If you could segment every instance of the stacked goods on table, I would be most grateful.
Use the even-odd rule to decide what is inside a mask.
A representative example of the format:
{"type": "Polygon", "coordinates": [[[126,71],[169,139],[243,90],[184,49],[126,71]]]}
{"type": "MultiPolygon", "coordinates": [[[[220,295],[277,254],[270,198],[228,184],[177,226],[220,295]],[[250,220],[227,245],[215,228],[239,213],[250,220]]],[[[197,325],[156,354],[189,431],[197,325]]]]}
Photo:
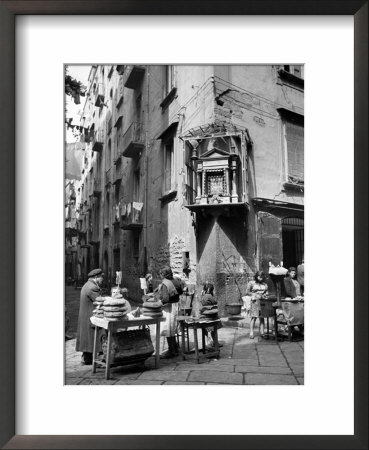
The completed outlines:
{"type": "Polygon", "coordinates": [[[152,297],[146,301],[145,300],[141,309],[141,312],[143,316],[152,317],[162,317],[163,315],[162,311],[163,305],[161,301],[156,301],[154,297],[152,297]]]}
{"type": "Polygon", "coordinates": [[[105,300],[105,297],[103,297],[99,296],[94,300],[93,305],[97,307],[93,310],[93,315],[96,317],[100,318],[104,318],[104,312],[102,307],[105,300]]]}
{"type": "Polygon", "coordinates": [[[104,318],[110,321],[118,321],[124,319],[131,310],[131,306],[130,306],[129,302],[120,295],[113,297],[105,297],[105,300],[103,304],[104,318]]]}

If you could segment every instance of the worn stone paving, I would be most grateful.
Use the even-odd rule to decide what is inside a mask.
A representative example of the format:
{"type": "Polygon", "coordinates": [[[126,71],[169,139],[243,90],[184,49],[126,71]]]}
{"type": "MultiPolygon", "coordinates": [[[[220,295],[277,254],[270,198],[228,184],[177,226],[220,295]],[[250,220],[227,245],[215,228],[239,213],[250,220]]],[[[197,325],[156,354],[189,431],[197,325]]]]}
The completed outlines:
{"type": "MultiPolygon", "coordinates": [[[[198,364],[193,360],[187,360],[183,361],[181,356],[167,360],[161,360],[159,369],[155,370],[153,357],[146,360],[144,365],[136,366],[124,366],[111,368],[111,380],[105,380],[105,372],[104,368],[98,368],[96,373],[92,375],[91,366],[81,366],[81,353],[75,353],[75,338],[65,342],[65,385],[205,385],[209,384],[234,385],[304,385],[304,342],[291,342],[285,341],[277,343],[273,340],[267,341],[256,336],[254,340],[250,340],[248,327],[223,327],[218,331],[219,341],[224,345],[221,349],[219,359],[207,359],[198,364]]],[[[79,302],[80,291],[68,286],[66,292],[66,305],[68,314],[71,314],[68,334],[75,336],[77,322],[75,316],[79,302]]],[[[150,326],[153,343],[155,336],[155,328],[150,326]]],[[[160,347],[164,348],[165,341],[162,337],[160,347]]],[[[190,348],[194,346],[190,332],[190,348]]]]}

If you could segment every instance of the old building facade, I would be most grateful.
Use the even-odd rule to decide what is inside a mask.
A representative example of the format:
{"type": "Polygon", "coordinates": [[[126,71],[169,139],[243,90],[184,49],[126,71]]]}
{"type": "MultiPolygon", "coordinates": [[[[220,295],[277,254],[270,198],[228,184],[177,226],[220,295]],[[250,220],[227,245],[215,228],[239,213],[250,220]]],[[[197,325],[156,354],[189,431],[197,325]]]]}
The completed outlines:
{"type": "Polygon", "coordinates": [[[269,262],[287,266],[299,264],[303,258],[304,238],[304,90],[303,67],[290,65],[246,66],[180,66],[99,65],[92,66],[81,125],[84,145],[81,179],[75,183],[77,236],[77,255],[82,279],[94,267],[102,266],[110,284],[114,283],[116,270],[123,271],[123,283],[133,296],[141,296],[139,277],[150,271],[158,281],[158,269],[168,263],[174,271],[185,276],[191,289],[198,291],[204,281],[215,283],[221,315],[226,313],[226,304],[236,301],[245,293],[246,284],[258,268],[267,271],[269,262]]]}

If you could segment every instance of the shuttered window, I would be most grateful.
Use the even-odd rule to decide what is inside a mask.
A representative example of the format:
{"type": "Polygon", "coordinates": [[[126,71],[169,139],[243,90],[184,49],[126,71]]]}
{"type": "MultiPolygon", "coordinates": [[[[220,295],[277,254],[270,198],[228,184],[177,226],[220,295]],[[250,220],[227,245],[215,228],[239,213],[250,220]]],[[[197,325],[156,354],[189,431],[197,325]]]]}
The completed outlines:
{"type": "Polygon", "coordinates": [[[300,184],[304,183],[304,117],[286,110],[282,109],[280,111],[282,118],[284,130],[285,146],[285,173],[287,183],[300,184]]]}
{"type": "Polygon", "coordinates": [[[302,123],[286,121],[286,131],[287,153],[288,165],[287,163],[288,173],[288,177],[293,179],[291,181],[304,181],[304,127],[302,123]]]}
{"type": "Polygon", "coordinates": [[[173,162],[173,140],[171,140],[165,144],[164,149],[164,193],[170,191],[172,187],[172,174],[173,166],[172,168],[173,162]]]}

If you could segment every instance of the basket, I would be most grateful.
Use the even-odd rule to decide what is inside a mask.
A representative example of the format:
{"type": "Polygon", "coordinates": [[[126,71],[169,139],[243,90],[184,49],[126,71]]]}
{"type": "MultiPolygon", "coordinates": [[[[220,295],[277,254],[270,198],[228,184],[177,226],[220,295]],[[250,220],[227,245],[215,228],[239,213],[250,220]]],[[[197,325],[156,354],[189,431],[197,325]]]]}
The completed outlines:
{"type": "Polygon", "coordinates": [[[226,304],[226,308],[228,313],[232,315],[239,315],[241,312],[242,304],[240,303],[229,303],[231,304],[226,304]]]}
{"type": "MultiPolygon", "coordinates": [[[[142,329],[128,330],[120,332],[112,333],[111,354],[111,363],[129,363],[129,361],[140,359],[144,360],[151,356],[154,352],[154,348],[151,339],[149,327],[146,327],[142,329]]],[[[102,348],[105,360],[107,359],[107,336],[103,335],[101,338],[102,348]]]]}

